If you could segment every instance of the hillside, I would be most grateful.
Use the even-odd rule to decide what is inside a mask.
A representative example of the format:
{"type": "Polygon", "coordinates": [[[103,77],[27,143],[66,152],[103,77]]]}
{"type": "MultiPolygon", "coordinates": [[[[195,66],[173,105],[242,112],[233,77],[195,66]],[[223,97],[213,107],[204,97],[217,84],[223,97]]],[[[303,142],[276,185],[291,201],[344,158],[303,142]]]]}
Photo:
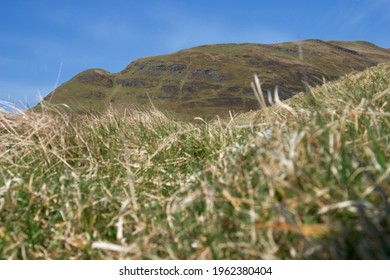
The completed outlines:
{"type": "Polygon", "coordinates": [[[255,44],[231,44],[205,45],[165,55],[138,59],[127,66],[123,71],[113,74],[101,69],[93,69],[82,72],[50,93],[44,100],[50,104],[66,104],[71,111],[80,112],[102,112],[110,108],[121,109],[150,105],[150,99],[159,110],[174,112],[178,117],[192,118],[197,115],[203,117],[227,114],[229,110],[239,112],[259,108],[250,85],[254,73],[258,73],[262,78],[264,92],[278,84],[281,99],[285,99],[304,89],[303,80],[312,85],[322,84],[324,80],[333,80],[352,71],[359,71],[382,62],[390,62],[390,51],[367,42],[356,41],[352,42],[309,40],[298,42],[291,42],[267,45],[255,44]],[[300,59],[299,45],[301,47],[304,59],[300,59]]]}
{"type": "Polygon", "coordinates": [[[223,120],[178,122],[157,111],[137,111],[126,115],[109,112],[99,115],[54,113],[47,107],[42,114],[32,111],[15,114],[0,111],[0,259],[390,259],[390,253],[390,64],[382,64],[297,95],[285,102],[223,120]]]}

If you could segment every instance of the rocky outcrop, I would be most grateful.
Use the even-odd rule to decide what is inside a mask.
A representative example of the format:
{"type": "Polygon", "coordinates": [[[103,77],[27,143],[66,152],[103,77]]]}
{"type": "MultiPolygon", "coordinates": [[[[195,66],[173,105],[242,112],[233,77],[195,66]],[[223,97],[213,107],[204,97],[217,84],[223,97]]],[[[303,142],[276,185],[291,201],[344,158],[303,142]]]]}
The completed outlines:
{"type": "Polygon", "coordinates": [[[112,75],[108,72],[104,70],[96,69],[92,70],[87,70],[76,76],[76,80],[83,84],[100,86],[110,88],[113,86],[113,82],[112,75]]]}
{"type": "Polygon", "coordinates": [[[135,87],[150,88],[155,86],[156,84],[157,83],[151,80],[139,79],[118,79],[117,78],[116,83],[121,85],[123,87],[135,87]]]}
{"type": "Polygon", "coordinates": [[[162,91],[165,93],[176,95],[178,95],[180,91],[180,90],[179,86],[175,85],[171,85],[169,84],[167,85],[163,85],[162,87],[162,91]]]}
{"type": "Polygon", "coordinates": [[[189,93],[195,94],[196,92],[208,90],[209,91],[217,91],[221,89],[222,87],[221,85],[211,84],[193,81],[188,81],[183,85],[182,90],[184,94],[189,93]]]}
{"type": "Polygon", "coordinates": [[[218,82],[230,81],[232,78],[232,76],[231,75],[221,74],[216,70],[212,69],[197,69],[192,71],[191,71],[188,76],[188,78],[192,78],[201,79],[208,78],[218,82]]]}

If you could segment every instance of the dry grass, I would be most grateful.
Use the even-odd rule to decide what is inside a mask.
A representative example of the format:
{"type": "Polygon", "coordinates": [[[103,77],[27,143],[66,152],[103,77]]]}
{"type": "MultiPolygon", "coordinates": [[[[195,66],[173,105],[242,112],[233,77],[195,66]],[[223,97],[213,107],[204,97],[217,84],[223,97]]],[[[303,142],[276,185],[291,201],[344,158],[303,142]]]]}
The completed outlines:
{"type": "Polygon", "coordinates": [[[389,187],[390,183],[390,107],[389,103],[390,65],[381,65],[363,72],[317,88],[283,103],[273,97],[275,106],[223,120],[205,121],[198,119],[191,123],[178,122],[154,110],[129,112],[123,115],[114,114],[69,116],[46,108],[43,113],[0,113],[0,259],[290,259],[339,258],[386,259],[390,257],[389,187]]]}

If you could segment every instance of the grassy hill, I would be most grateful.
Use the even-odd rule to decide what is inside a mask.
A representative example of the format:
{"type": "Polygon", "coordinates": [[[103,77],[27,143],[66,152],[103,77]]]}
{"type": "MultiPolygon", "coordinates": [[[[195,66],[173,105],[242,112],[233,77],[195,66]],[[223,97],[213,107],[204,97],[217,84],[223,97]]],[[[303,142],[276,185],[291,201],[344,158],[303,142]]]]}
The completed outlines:
{"type": "MultiPolygon", "coordinates": [[[[97,116],[56,113],[56,108],[45,108],[43,114],[31,111],[20,114],[0,113],[0,259],[319,259],[388,259],[390,255],[390,208],[389,204],[390,166],[390,64],[382,64],[297,95],[283,103],[274,95],[273,106],[225,119],[206,121],[199,118],[190,123],[176,121],[155,110],[134,112],[126,115],[109,112],[97,116]]],[[[89,71],[97,76],[91,81],[84,73],[75,78],[74,84],[93,83],[98,88],[111,88],[111,74],[100,71],[89,71]]],[[[116,77],[113,87],[145,62],[157,58],[148,58],[132,64],[116,77]]],[[[214,55],[235,50],[235,45],[199,47],[213,50],[214,55]]],[[[282,48],[281,53],[290,48],[288,44],[269,46],[240,45],[239,48],[282,48]]],[[[330,50],[336,48],[325,43],[310,41],[307,46],[322,44],[330,50]]],[[[187,50],[167,57],[184,55],[195,50],[187,50]]],[[[258,92],[262,85],[256,83],[258,92]]],[[[222,78],[225,72],[217,72],[222,78]]],[[[285,63],[290,61],[287,53],[285,63]]]]}
{"type": "Polygon", "coordinates": [[[84,71],[62,85],[43,100],[50,104],[65,104],[71,111],[82,112],[103,112],[109,109],[120,110],[148,105],[152,102],[158,109],[164,112],[169,111],[181,119],[190,119],[196,116],[206,117],[227,116],[229,111],[243,112],[260,108],[250,85],[254,72],[262,76],[264,93],[278,84],[281,99],[289,98],[304,89],[303,81],[313,85],[322,84],[324,80],[333,80],[353,71],[359,71],[382,62],[390,62],[390,51],[366,42],[351,42],[309,40],[305,41],[266,45],[256,44],[225,44],[200,46],[165,55],[142,58],[133,62],[116,75],[100,69],[95,69],[84,71]]]}

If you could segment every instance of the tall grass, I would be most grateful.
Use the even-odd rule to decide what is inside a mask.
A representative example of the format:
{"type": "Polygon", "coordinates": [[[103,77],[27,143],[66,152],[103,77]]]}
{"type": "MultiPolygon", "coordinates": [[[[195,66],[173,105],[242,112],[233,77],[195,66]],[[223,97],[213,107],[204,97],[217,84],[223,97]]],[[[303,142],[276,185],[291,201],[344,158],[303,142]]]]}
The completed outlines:
{"type": "Polygon", "coordinates": [[[206,122],[199,118],[190,123],[176,121],[155,110],[134,111],[121,114],[110,112],[100,116],[63,114],[47,106],[42,113],[0,113],[0,259],[282,259],[385,259],[390,257],[390,209],[389,205],[390,167],[390,65],[381,65],[298,95],[284,104],[273,96],[274,106],[222,120],[218,119],[206,122]]]}

